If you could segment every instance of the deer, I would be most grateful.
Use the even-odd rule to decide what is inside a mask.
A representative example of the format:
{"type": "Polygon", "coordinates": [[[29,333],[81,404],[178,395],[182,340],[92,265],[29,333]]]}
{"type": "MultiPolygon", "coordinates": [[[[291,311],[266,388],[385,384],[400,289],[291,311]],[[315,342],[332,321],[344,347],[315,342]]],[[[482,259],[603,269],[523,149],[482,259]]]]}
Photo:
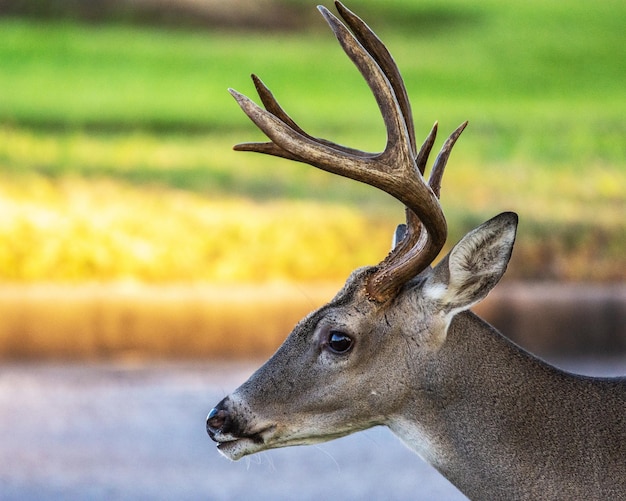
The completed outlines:
{"type": "Polygon", "coordinates": [[[424,171],[437,133],[437,122],[418,150],[410,103],[400,71],[385,45],[363,21],[337,0],[336,7],[342,21],[323,6],[318,7],[348,57],[360,71],[374,95],[386,128],[388,142],[381,153],[364,152],[311,136],[294,123],[258,76],[251,76],[265,109],[235,90],[229,90],[243,111],[271,141],[235,145],[234,150],[258,152],[299,162],[370,185],[399,200],[406,207],[406,223],[397,228],[391,252],[378,265],[355,269],[335,298],[300,321],[272,357],[243,384],[217,404],[207,415],[206,430],[222,455],[233,460],[268,449],[320,443],[376,426],[385,426],[468,497],[479,500],[528,500],[626,499],[626,377],[590,377],[562,371],[519,347],[470,310],[497,284],[507,268],[516,236],[518,217],[514,212],[503,212],[467,233],[443,258],[433,265],[447,238],[447,225],[439,199],[442,175],[453,146],[468,122],[461,124],[444,143],[425,181],[424,171]]]}

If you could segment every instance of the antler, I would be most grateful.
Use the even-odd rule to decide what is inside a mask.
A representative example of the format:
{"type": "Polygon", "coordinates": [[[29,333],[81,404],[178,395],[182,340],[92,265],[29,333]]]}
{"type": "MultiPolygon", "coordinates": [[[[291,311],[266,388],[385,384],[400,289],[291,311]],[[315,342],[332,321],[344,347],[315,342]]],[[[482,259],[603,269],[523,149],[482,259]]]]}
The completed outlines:
{"type": "Polygon", "coordinates": [[[437,131],[436,122],[418,153],[416,146],[414,128],[407,92],[396,64],[383,43],[362,20],[336,0],[337,10],[352,32],[323,6],[318,8],[330,26],[343,49],[363,75],[373,93],[383,118],[387,133],[386,147],[382,153],[368,153],[311,136],[301,129],[280,106],[269,90],[257,76],[252,76],[265,110],[243,95],[231,89],[231,93],[248,117],[267,135],[271,142],[237,144],[234,150],[259,152],[307,163],[321,169],[365,183],[380,189],[393,196],[406,206],[407,230],[404,236],[387,257],[375,268],[366,285],[367,294],[373,301],[384,302],[394,297],[405,283],[431,264],[445,243],[447,232],[446,220],[438,200],[443,172],[452,148],[467,123],[461,124],[446,141],[434,163],[428,183],[422,177],[437,131]]]}

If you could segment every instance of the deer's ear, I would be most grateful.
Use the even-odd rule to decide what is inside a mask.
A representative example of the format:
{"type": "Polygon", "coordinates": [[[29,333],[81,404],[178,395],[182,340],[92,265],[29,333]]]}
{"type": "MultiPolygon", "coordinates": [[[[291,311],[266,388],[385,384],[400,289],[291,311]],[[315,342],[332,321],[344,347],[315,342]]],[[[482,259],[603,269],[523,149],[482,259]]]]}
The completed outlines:
{"type": "Polygon", "coordinates": [[[438,302],[446,313],[453,314],[469,308],[483,299],[502,277],[510,259],[515,238],[518,219],[515,213],[505,212],[484,223],[467,234],[433,270],[424,284],[423,293],[428,297],[438,302]]]}

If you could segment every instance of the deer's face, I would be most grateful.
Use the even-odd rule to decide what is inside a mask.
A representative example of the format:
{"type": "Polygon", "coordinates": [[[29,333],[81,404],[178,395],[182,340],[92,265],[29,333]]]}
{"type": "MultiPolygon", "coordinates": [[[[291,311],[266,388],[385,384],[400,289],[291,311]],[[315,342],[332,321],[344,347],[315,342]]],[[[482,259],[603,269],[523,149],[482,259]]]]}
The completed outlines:
{"type": "Polygon", "coordinates": [[[408,393],[407,376],[414,371],[417,360],[414,347],[428,346],[432,335],[419,328],[420,321],[412,304],[412,332],[404,332],[403,309],[395,300],[394,307],[380,305],[368,299],[365,294],[364,281],[369,269],[356,271],[335,299],[300,322],[273,357],[244,384],[223,400],[209,414],[206,430],[224,455],[234,460],[265,449],[322,442],[385,423],[403,404],[408,393]]]}
{"type": "Polygon", "coordinates": [[[466,310],[484,298],[504,273],[512,251],[518,217],[512,213],[502,213],[470,232],[433,268],[428,268],[411,281],[389,302],[380,303],[367,298],[365,285],[372,272],[372,267],[354,271],[343,289],[330,303],[311,314],[299,323],[273,357],[246,382],[211,411],[207,419],[207,431],[224,455],[235,460],[264,449],[321,442],[381,424],[390,424],[409,407],[417,412],[411,414],[413,420],[422,420],[426,406],[441,385],[436,376],[440,350],[445,344],[448,326],[456,313],[466,310]]]}

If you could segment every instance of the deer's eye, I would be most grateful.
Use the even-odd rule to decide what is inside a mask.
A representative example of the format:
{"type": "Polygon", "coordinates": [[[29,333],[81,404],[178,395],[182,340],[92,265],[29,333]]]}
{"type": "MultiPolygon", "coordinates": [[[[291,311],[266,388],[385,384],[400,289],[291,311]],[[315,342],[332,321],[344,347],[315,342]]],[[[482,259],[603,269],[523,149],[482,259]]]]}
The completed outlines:
{"type": "Polygon", "coordinates": [[[351,337],[340,331],[333,330],[330,331],[327,343],[329,349],[333,352],[337,354],[345,354],[351,349],[353,345],[353,341],[351,337]]]}

